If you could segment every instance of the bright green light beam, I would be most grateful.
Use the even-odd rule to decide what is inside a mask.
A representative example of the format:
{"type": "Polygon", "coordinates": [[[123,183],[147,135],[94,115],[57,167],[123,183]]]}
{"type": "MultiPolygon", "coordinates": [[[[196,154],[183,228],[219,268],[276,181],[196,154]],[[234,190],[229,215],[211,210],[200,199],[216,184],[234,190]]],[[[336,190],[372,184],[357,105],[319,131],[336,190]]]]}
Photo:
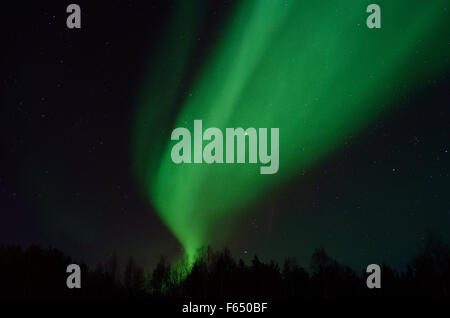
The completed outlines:
{"type": "Polygon", "coordinates": [[[208,244],[223,244],[232,227],[232,220],[268,190],[297,175],[340,146],[349,136],[358,132],[395,102],[399,97],[425,80],[449,69],[448,13],[445,1],[377,1],[381,8],[382,29],[367,29],[366,24],[366,7],[370,2],[353,0],[343,1],[294,1],[248,0],[238,2],[234,11],[193,83],[187,83],[186,74],[200,25],[201,17],[200,8],[190,8],[195,2],[180,1],[149,75],[149,79],[144,87],[133,133],[135,170],[145,192],[163,220],[179,240],[189,255],[193,255],[198,247],[208,244]],[[169,141],[171,130],[176,127],[186,127],[193,131],[194,119],[203,119],[203,127],[218,127],[224,131],[228,127],[280,128],[280,169],[276,175],[259,175],[259,164],[174,164],[169,156],[174,142],[169,141]],[[181,91],[182,83],[191,87],[191,96],[181,91]]]}

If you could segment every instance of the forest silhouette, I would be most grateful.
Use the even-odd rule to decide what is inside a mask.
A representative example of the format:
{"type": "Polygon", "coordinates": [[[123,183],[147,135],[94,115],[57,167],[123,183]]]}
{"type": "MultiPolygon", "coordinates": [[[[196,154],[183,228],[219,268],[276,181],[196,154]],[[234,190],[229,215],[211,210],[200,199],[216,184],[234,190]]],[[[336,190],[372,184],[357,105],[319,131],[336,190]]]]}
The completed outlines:
{"type": "Polygon", "coordinates": [[[0,246],[0,298],[105,298],[180,299],[188,298],[203,299],[221,299],[232,297],[278,299],[403,298],[448,298],[450,294],[450,248],[434,233],[428,232],[425,238],[424,245],[408,263],[404,271],[397,271],[385,264],[381,265],[381,289],[367,289],[366,284],[367,273],[362,268],[360,273],[338,262],[329,256],[323,248],[317,248],[312,255],[309,269],[299,266],[294,259],[286,259],[281,266],[274,261],[262,262],[256,255],[249,265],[241,259],[237,261],[233,258],[229,249],[215,251],[209,247],[202,248],[190,270],[186,260],[182,260],[173,265],[163,256],[152,271],[144,271],[131,257],[123,268],[119,270],[118,259],[114,254],[110,259],[93,269],[88,268],[85,264],[81,265],[82,289],[67,289],[66,284],[67,275],[66,270],[67,265],[75,262],[59,250],[33,245],[24,250],[17,246],[0,246]]]}

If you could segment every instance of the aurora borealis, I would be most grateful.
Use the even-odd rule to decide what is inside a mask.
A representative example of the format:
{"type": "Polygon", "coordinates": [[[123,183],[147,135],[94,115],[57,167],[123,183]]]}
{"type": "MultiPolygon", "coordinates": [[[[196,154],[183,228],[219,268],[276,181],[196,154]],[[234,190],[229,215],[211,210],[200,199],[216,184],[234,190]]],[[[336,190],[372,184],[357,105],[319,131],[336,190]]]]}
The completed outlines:
{"type": "Polygon", "coordinates": [[[192,257],[199,246],[211,244],[214,248],[229,247],[234,257],[249,262],[255,254],[265,261],[295,257],[300,264],[308,267],[313,248],[324,247],[333,258],[358,270],[369,263],[386,263],[400,269],[423,241],[423,231],[432,230],[450,242],[450,213],[448,204],[450,119],[449,101],[449,4],[445,1],[374,1],[381,6],[381,29],[366,28],[368,1],[344,0],[176,1],[79,1],[82,13],[82,29],[73,31],[66,27],[66,2],[38,2],[34,3],[8,2],[2,12],[4,47],[2,53],[0,192],[0,244],[53,246],[76,258],[94,265],[115,254],[123,261],[131,256],[145,268],[152,268],[163,254],[173,263],[186,253],[192,257]],[[227,128],[279,128],[279,168],[276,174],[260,174],[261,164],[175,164],[171,159],[171,132],[181,126],[193,131],[195,120],[202,120],[204,132],[208,127],[227,128]]]}
{"type": "Polygon", "coordinates": [[[244,207],[318,162],[338,149],[348,137],[356,134],[381,115],[393,108],[400,95],[414,88],[423,81],[448,69],[448,44],[436,40],[436,35],[447,26],[448,12],[443,10],[445,1],[430,2],[414,1],[378,2],[382,9],[382,29],[368,29],[365,25],[367,3],[359,1],[320,1],[310,2],[294,1],[247,1],[237,3],[193,77],[187,77],[186,72],[195,48],[195,38],[185,35],[198,29],[202,10],[185,3],[178,3],[156,57],[152,62],[144,85],[134,128],[134,155],[137,175],[144,192],[164,222],[178,239],[188,254],[193,255],[198,247],[212,243],[224,244],[232,226],[232,220],[245,213],[244,207]],[[175,127],[192,127],[193,121],[202,119],[205,126],[223,129],[227,127],[276,127],[280,129],[280,169],[277,175],[263,176],[256,173],[253,165],[176,165],[170,160],[171,142],[168,134],[175,127]],[[169,68],[162,60],[170,61],[169,68]],[[420,50],[420,55],[410,53],[420,50]]]}

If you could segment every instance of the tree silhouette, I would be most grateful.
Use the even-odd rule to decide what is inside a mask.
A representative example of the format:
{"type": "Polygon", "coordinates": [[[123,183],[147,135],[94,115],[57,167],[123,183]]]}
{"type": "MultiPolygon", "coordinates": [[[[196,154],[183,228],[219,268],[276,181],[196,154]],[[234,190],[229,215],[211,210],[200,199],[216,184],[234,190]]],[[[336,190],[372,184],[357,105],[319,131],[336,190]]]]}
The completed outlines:
{"type": "Polygon", "coordinates": [[[153,295],[158,296],[163,295],[167,289],[169,281],[171,270],[170,264],[167,261],[165,257],[161,256],[159,261],[151,276],[149,284],[149,290],[153,295]]]}
{"type": "Polygon", "coordinates": [[[404,272],[397,272],[385,264],[381,264],[382,288],[369,290],[366,286],[367,273],[362,269],[359,275],[353,270],[330,257],[323,248],[315,249],[311,257],[310,272],[298,265],[294,259],[289,258],[284,261],[281,269],[275,261],[263,262],[255,255],[250,264],[246,264],[241,258],[237,263],[228,248],[215,252],[210,246],[198,249],[194,264],[190,264],[187,257],[182,258],[172,266],[165,257],[161,257],[153,271],[145,271],[130,257],[121,274],[117,256],[113,253],[105,264],[100,263],[92,270],[82,263],[82,288],[71,290],[66,287],[66,267],[74,261],[54,248],[44,249],[34,244],[24,250],[17,246],[0,247],[0,297],[21,297],[36,298],[55,297],[59,298],[94,297],[172,298],[227,299],[231,297],[266,299],[287,299],[310,298],[325,299],[348,298],[369,298],[430,297],[436,298],[449,297],[450,283],[450,249],[436,233],[427,232],[424,238],[424,243],[418,254],[409,262],[404,272]]]}
{"type": "Polygon", "coordinates": [[[143,296],[144,288],[144,273],[142,269],[135,263],[132,257],[130,257],[124,271],[124,283],[123,281],[124,286],[125,294],[132,297],[138,297],[143,296]]]}

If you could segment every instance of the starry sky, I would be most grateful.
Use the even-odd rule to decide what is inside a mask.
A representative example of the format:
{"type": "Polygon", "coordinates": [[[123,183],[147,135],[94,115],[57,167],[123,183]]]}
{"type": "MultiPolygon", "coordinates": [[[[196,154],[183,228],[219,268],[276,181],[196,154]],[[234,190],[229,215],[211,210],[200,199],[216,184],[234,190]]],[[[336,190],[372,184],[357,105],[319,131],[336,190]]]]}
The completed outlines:
{"type": "Polygon", "coordinates": [[[405,1],[389,7],[388,2],[378,2],[387,15],[381,30],[365,29],[365,1],[331,2],[329,10],[299,1],[283,1],[283,5],[270,7],[269,2],[197,1],[188,4],[175,1],[138,1],[78,2],[82,10],[82,30],[66,29],[65,1],[25,3],[17,2],[2,9],[2,62],[0,125],[2,139],[0,163],[0,244],[49,244],[92,265],[114,253],[124,259],[133,256],[141,265],[152,266],[162,253],[174,260],[197,244],[211,244],[216,247],[229,246],[235,256],[248,260],[256,253],[264,260],[293,257],[306,266],[314,247],[324,247],[335,258],[354,267],[385,262],[400,269],[419,248],[426,230],[436,231],[450,242],[449,167],[449,19],[445,0],[429,6],[410,0],[411,11],[400,17],[405,1]],[[186,173],[165,159],[173,127],[203,116],[211,127],[280,127],[280,173],[268,180],[245,167],[196,167],[186,173]],[[342,21],[330,30],[330,21],[342,21]],[[307,129],[313,121],[320,123],[307,129]]]}

